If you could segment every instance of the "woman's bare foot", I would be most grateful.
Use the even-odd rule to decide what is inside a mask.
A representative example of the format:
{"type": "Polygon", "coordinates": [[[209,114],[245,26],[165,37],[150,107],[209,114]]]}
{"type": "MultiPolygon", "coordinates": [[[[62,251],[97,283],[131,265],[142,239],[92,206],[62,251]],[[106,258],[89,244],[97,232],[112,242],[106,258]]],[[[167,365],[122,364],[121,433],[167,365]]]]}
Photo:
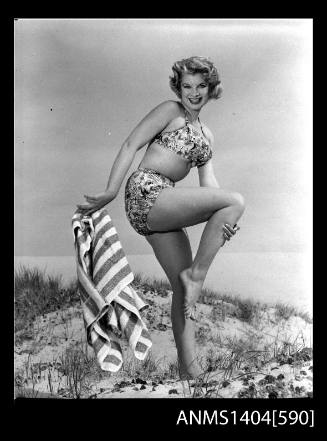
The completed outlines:
{"type": "Polygon", "coordinates": [[[192,365],[187,368],[183,369],[180,367],[179,373],[180,379],[182,385],[184,396],[202,397],[204,395],[202,389],[203,380],[203,376],[204,372],[203,373],[198,364],[192,364],[192,365]],[[194,380],[192,385],[191,380],[194,380]],[[194,387],[193,392],[191,387],[194,387]]]}
{"type": "Polygon", "coordinates": [[[195,380],[199,378],[203,373],[200,367],[197,363],[193,362],[190,366],[185,367],[181,366],[179,368],[179,375],[181,380],[195,380]]]}
{"type": "Polygon", "coordinates": [[[192,268],[187,268],[180,273],[179,277],[183,284],[184,290],[184,310],[185,318],[190,318],[194,319],[194,307],[197,301],[200,296],[203,283],[203,279],[195,280],[192,277],[192,268]]]}

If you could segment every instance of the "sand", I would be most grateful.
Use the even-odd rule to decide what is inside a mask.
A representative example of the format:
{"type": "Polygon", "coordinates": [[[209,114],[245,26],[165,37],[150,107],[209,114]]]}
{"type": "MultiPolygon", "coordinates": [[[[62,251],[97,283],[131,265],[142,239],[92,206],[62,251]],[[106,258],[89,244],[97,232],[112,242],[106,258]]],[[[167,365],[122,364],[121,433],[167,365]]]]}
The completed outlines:
{"type": "MultiPolygon", "coordinates": [[[[312,324],[297,316],[292,316],[287,319],[277,318],[275,308],[267,308],[254,316],[250,323],[239,317],[235,306],[226,302],[217,306],[198,304],[196,319],[196,333],[198,357],[203,366],[208,367],[208,359],[220,359],[220,365],[212,366],[204,378],[207,384],[200,388],[193,383],[179,381],[176,371],[176,352],[170,319],[171,290],[165,293],[139,289],[138,293],[151,305],[143,315],[150,331],[153,343],[148,359],[148,367],[142,367],[126,344],[122,342],[124,361],[122,369],[117,373],[102,372],[93,361],[91,373],[86,377],[84,385],[80,392],[80,398],[190,398],[201,392],[201,397],[222,398],[240,398],[249,396],[268,398],[303,396],[312,396],[312,324]]],[[[74,398],[69,392],[69,378],[63,370],[64,358],[67,350],[78,349],[87,353],[90,359],[94,356],[93,349],[86,344],[81,305],[40,316],[30,329],[17,332],[15,336],[15,372],[16,394],[36,397],[49,397],[74,398]]]]}

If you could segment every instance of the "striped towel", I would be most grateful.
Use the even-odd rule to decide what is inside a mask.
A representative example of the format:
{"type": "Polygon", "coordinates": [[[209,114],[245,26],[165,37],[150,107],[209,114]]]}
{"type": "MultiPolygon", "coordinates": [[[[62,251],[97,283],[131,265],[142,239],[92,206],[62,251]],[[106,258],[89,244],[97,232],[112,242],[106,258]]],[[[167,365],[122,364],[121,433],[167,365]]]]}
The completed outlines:
{"type": "Polygon", "coordinates": [[[144,360],[152,344],[150,335],[146,326],[140,315],[140,311],[149,306],[138,295],[131,285],[134,277],[119,240],[117,232],[107,211],[103,209],[96,212],[91,215],[84,216],[77,210],[72,219],[79,290],[82,302],[84,323],[88,342],[93,348],[100,366],[105,371],[117,372],[121,368],[123,361],[122,351],[119,342],[120,337],[126,338],[137,359],[144,360]]]}

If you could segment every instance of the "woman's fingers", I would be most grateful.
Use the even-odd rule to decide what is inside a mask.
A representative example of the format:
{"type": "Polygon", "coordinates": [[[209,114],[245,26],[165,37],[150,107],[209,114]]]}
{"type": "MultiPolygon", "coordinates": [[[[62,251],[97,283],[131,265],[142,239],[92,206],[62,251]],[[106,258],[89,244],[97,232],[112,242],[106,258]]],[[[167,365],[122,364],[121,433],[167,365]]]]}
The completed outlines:
{"type": "Polygon", "coordinates": [[[239,230],[240,230],[240,228],[236,223],[233,228],[233,229],[235,232],[239,230]]]}
{"type": "Polygon", "coordinates": [[[83,196],[87,199],[94,200],[98,200],[98,196],[95,196],[85,195],[83,196]]]}
{"type": "Polygon", "coordinates": [[[94,204],[98,202],[98,199],[95,197],[93,197],[85,196],[86,201],[90,203],[90,204],[94,204]]]}
{"type": "Polygon", "coordinates": [[[81,210],[85,210],[90,208],[90,205],[88,204],[78,204],[77,207],[81,210]]]}
{"type": "Polygon", "coordinates": [[[85,211],[85,210],[89,210],[94,208],[97,206],[94,204],[79,204],[81,205],[77,205],[78,208],[85,211]]]}
{"type": "Polygon", "coordinates": [[[229,238],[233,237],[240,228],[240,227],[236,225],[237,226],[232,227],[228,224],[224,224],[223,228],[224,234],[224,236],[225,234],[227,239],[227,237],[229,238]]]}
{"type": "Polygon", "coordinates": [[[230,238],[231,238],[233,234],[225,227],[223,227],[223,235],[226,240],[230,240],[230,238]]]}
{"type": "Polygon", "coordinates": [[[100,209],[108,203],[108,196],[106,193],[102,193],[96,196],[91,196],[84,194],[84,198],[86,199],[87,203],[83,204],[78,204],[77,207],[83,214],[84,215],[88,215],[100,209]]]}
{"type": "Polygon", "coordinates": [[[79,206],[82,208],[91,208],[95,207],[99,205],[99,201],[96,199],[87,198],[87,204],[80,204],[79,206]]]}
{"type": "Polygon", "coordinates": [[[229,241],[236,233],[240,228],[236,223],[233,228],[232,226],[226,223],[223,227],[223,235],[224,239],[229,241]]]}
{"type": "Polygon", "coordinates": [[[95,212],[96,210],[97,212],[97,208],[92,208],[94,209],[80,209],[81,212],[83,216],[88,216],[95,212]]]}
{"type": "Polygon", "coordinates": [[[77,205],[77,208],[84,214],[82,215],[87,215],[91,214],[99,209],[101,207],[99,207],[95,204],[79,204],[81,205],[77,205]]]}
{"type": "Polygon", "coordinates": [[[236,232],[237,231],[233,229],[229,224],[225,224],[223,228],[225,232],[231,236],[235,234],[236,232]]]}

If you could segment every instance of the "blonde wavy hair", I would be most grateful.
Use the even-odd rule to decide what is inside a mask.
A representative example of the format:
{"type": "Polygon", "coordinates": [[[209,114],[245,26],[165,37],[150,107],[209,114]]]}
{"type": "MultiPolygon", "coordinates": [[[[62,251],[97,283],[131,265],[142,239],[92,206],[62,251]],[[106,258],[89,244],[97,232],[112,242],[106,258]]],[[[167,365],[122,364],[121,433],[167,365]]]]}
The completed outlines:
{"type": "Polygon", "coordinates": [[[216,68],[209,58],[197,56],[194,56],[175,62],[172,67],[173,75],[169,77],[169,83],[170,87],[177,96],[181,99],[181,82],[183,73],[192,74],[196,74],[200,73],[203,77],[207,83],[209,87],[209,99],[217,99],[221,97],[223,89],[221,83],[219,74],[216,68]]]}

